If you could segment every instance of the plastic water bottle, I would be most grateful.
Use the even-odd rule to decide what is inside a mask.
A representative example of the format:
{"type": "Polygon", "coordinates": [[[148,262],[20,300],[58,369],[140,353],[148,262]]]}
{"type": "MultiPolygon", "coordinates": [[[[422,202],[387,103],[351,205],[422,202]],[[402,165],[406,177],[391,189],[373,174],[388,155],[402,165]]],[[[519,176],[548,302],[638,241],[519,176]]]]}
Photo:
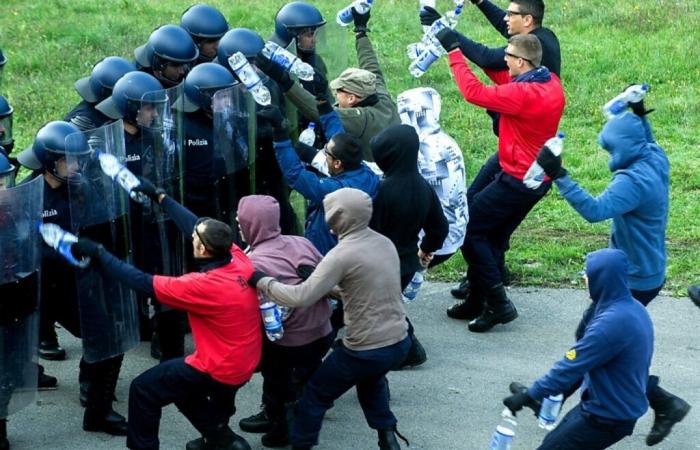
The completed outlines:
{"type": "Polygon", "coordinates": [[[560,413],[563,400],[563,394],[559,394],[554,396],[548,396],[543,399],[538,418],[538,423],[539,427],[549,431],[554,429],[556,421],[560,413]]]}
{"type": "Polygon", "coordinates": [[[262,82],[262,80],[256,71],[250,64],[245,56],[241,52],[237,52],[228,58],[229,65],[239,79],[253,96],[256,102],[257,103],[263,106],[271,104],[271,96],[269,90],[262,82]]]}
{"type": "MultiPolygon", "coordinates": [[[[533,189],[539,188],[544,180],[545,174],[544,170],[535,160],[528,170],[523,180],[523,182],[528,188],[533,189]]],[[[563,132],[559,132],[555,137],[549,139],[545,144],[552,152],[556,156],[561,155],[563,148],[563,140],[565,136],[563,132]]]]}
{"type": "Polygon", "coordinates": [[[608,119],[610,119],[624,112],[628,107],[629,103],[635,103],[641,101],[649,88],[648,84],[639,84],[630,86],[617,96],[606,103],[603,108],[604,113],[608,119]]]}
{"type": "Polygon", "coordinates": [[[264,327],[267,336],[270,341],[275,341],[280,339],[284,336],[284,331],[282,321],[282,316],[278,306],[273,302],[267,299],[259,293],[260,309],[262,315],[264,327]]]}
{"type": "Polygon", "coordinates": [[[41,223],[39,226],[39,231],[46,244],[53,248],[67,260],[72,265],[82,268],[86,268],[90,263],[90,257],[82,257],[79,261],[72,255],[71,248],[74,243],[78,242],[78,237],[64,230],[56,224],[50,223],[41,223]]]}
{"type": "Polygon", "coordinates": [[[118,159],[113,155],[99,151],[98,150],[97,155],[102,171],[108,176],[118,183],[129,195],[136,202],[144,204],[150,200],[146,195],[141,192],[136,192],[132,190],[137,187],[141,184],[141,183],[137,177],[123,165],[119,163],[118,159]]]}
{"type": "Polygon", "coordinates": [[[517,425],[515,417],[508,408],[505,408],[501,414],[501,421],[493,433],[489,450],[510,450],[514,438],[517,425]]]}
{"type": "Polygon", "coordinates": [[[308,146],[313,147],[316,139],[315,126],[315,122],[310,122],[308,126],[299,136],[298,141],[308,146]]]}
{"type": "Polygon", "coordinates": [[[404,302],[409,303],[416,299],[421,288],[424,280],[425,273],[427,269],[423,268],[415,273],[413,277],[403,292],[404,302]]]}
{"type": "Polygon", "coordinates": [[[436,47],[431,45],[425,47],[423,52],[413,61],[409,67],[409,71],[414,77],[418,78],[425,74],[431,65],[442,56],[442,52],[436,47]]]}
{"type": "Polygon", "coordinates": [[[352,12],[353,6],[359,14],[364,14],[370,10],[373,2],[373,0],[355,0],[352,4],[342,9],[337,13],[336,20],[339,25],[344,27],[349,25],[349,24],[353,23],[353,16],[352,12]]]}
{"type": "Polygon", "coordinates": [[[270,59],[271,61],[280,66],[285,70],[295,74],[299,79],[310,81],[314,79],[314,70],[311,65],[300,60],[298,57],[274,42],[268,41],[262,51],[264,56],[270,59]]]}
{"type": "Polygon", "coordinates": [[[409,67],[410,73],[417,78],[422,76],[436,60],[446,53],[442,46],[436,37],[439,31],[446,28],[454,28],[462,11],[464,2],[463,0],[455,0],[456,8],[452,11],[448,11],[444,16],[437,20],[425,31],[421,44],[410,44],[407,48],[407,54],[413,60],[409,67]],[[413,59],[413,55],[422,49],[422,53],[413,59]]]}

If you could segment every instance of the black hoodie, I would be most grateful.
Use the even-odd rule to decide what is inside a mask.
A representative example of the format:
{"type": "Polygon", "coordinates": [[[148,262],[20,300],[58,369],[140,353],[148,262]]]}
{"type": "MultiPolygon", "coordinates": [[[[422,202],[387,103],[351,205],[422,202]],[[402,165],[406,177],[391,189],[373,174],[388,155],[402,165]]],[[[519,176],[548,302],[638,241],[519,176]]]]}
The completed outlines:
{"type": "Polygon", "coordinates": [[[373,206],[373,215],[369,226],[390,239],[396,247],[400,258],[402,276],[414,273],[421,267],[417,256],[419,234],[422,229],[426,233],[421,243],[421,249],[426,253],[431,253],[440,249],[448,233],[448,223],[443,213],[439,198],[431,187],[418,172],[417,158],[420,144],[418,136],[413,127],[405,125],[393,125],[384,130],[369,142],[375,161],[384,173],[385,177],[381,184],[373,206]]]}

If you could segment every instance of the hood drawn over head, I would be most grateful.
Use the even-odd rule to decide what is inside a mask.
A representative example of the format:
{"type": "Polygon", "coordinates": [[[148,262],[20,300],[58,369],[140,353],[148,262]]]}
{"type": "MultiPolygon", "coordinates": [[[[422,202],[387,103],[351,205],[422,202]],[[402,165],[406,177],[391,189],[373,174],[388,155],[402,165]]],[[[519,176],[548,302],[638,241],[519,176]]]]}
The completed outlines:
{"type": "Polygon", "coordinates": [[[252,247],[260,243],[276,237],[281,234],[280,221],[280,208],[278,202],[273,197],[264,195],[250,195],[242,198],[239,202],[237,216],[241,231],[247,243],[252,247]]]}
{"type": "Polygon", "coordinates": [[[415,129],[408,125],[401,124],[390,126],[370,140],[370,145],[375,161],[386,176],[404,172],[413,173],[417,173],[417,161],[420,142],[415,129]]]}
{"type": "Polygon", "coordinates": [[[588,286],[591,299],[598,304],[598,306],[609,304],[618,300],[631,297],[631,295],[628,284],[628,262],[627,255],[622,250],[614,249],[603,249],[590,253],[586,257],[586,273],[588,280],[588,286]]]}
{"type": "Polygon", "coordinates": [[[352,188],[343,188],[329,194],[324,198],[323,202],[325,213],[325,219],[332,231],[340,238],[352,232],[361,230],[368,227],[372,212],[372,200],[370,196],[364,192],[360,190],[352,188]]]}
{"type": "Polygon", "coordinates": [[[609,120],[605,125],[599,135],[598,141],[601,147],[611,154],[609,165],[610,170],[614,171],[626,168],[633,162],[650,151],[648,145],[645,129],[641,118],[635,114],[630,112],[626,112],[609,120]]]}

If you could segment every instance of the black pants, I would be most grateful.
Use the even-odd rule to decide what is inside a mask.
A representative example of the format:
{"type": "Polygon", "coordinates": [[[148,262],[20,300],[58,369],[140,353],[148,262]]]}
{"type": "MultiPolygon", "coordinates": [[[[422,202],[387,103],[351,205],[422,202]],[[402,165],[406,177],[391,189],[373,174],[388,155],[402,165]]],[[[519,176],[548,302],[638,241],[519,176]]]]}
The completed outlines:
{"type": "Polygon", "coordinates": [[[263,377],[263,392],[262,397],[268,417],[274,421],[279,421],[283,419],[285,414],[285,404],[296,401],[299,393],[308,380],[321,364],[333,341],[333,332],[328,335],[305,345],[292,347],[275,344],[265,339],[263,345],[263,354],[260,366],[261,373],[263,377]]]}
{"type": "Polygon", "coordinates": [[[197,370],[186,364],[182,357],[164,362],[144,372],[132,381],[129,394],[129,427],[127,439],[127,447],[133,450],[150,450],[159,448],[158,433],[162,407],[174,403],[182,413],[202,435],[209,435],[221,424],[226,424],[235,411],[235,396],[240,387],[224,384],[197,370]]]}
{"type": "Polygon", "coordinates": [[[543,183],[538,189],[533,190],[528,188],[518,179],[500,171],[488,182],[492,168],[486,163],[474,181],[482,187],[478,192],[470,187],[472,197],[469,201],[469,212],[470,218],[464,243],[461,249],[468,266],[467,276],[472,285],[484,289],[488,289],[502,282],[503,274],[501,270],[505,253],[508,248],[510,237],[534,206],[548,191],[551,186],[550,182],[543,183]]]}
{"type": "Polygon", "coordinates": [[[637,420],[625,421],[616,421],[604,419],[582,411],[580,403],[568,413],[557,427],[548,434],[537,450],[601,450],[611,446],[633,432],[637,420]]]}

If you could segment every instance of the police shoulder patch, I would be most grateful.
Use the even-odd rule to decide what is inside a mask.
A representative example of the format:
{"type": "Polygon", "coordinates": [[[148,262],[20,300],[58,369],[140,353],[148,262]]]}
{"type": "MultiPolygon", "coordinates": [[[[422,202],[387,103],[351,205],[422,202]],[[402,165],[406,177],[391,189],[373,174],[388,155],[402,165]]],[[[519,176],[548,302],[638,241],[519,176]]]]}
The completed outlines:
{"type": "Polygon", "coordinates": [[[568,360],[575,360],[577,355],[575,349],[570,349],[565,355],[568,360]]]}

